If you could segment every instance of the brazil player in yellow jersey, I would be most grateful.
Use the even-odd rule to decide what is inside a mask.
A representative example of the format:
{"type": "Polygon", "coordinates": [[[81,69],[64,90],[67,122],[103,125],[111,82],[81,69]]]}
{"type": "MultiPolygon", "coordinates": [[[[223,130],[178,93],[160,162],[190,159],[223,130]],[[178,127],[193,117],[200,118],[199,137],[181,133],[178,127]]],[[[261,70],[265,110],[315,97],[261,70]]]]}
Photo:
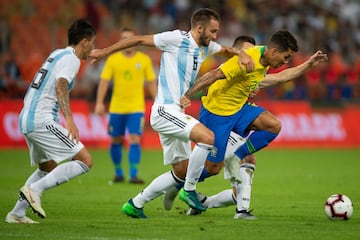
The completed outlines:
{"type": "MultiPolygon", "coordinates": [[[[246,157],[239,162],[239,158],[234,155],[234,151],[242,145],[246,141],[238,135],[233,132],[230,135],[227,145],[224,162],[224,175],[225,179],[229,179],[233,189],[228,189],[211,196],[205,196],[199,193],[199,196],[205,207],[210,208],[214,208],[223,207],[236,204],[239,211],[235,216],[239,219],[257,219],[249,212],[251,195],[252,181],[254,174],[256,162],[254,154],[247,155],[246,157]]],[[[258,85],[259,89],[295,79],[304,73],[309,68],[314,67],[327,60],[327,54],[321,52],[321,51],[317,51],[304,62],[297,66],[289,68],[277,73],[266,74],[265,79],[258,85]]],[[[255,45],[255,39],[249,36],[242,35],[236,38],[233,44],[233,48],[239,48],[246,49],[255,45]]],[[[187,211],[187,215],[197,215],[202,212],[191,208],[187,211]]]]}
{"type": "MultiPolygon", "coordinates": [[[[145,104],[144,83],[152,97],[155,98],[156,94],[156,76],[154,72],[152,62],[149,56],[133,47],[125,50],[116,52],[109,56],[105,63],[104,68],[101,74],[101,80],[98,87],[95,111],[98,114],[103,115],[105,111],[104,99],[112,79],[113,86],[109,110],[109,121],[108,132],[111,137],[110,154],[115,170],[115,176],[112,182],[124,182],[124,175],[122,167],[122,149],[126,132],[130,135],[128,137],[129,149],[128,158],[130,167],[129,178],[129,183],[141,184],[145,182],[138,177],[138,166],[140,162],[141,154],[140,140],[143,131],[145,104]]],[[[121,39],[125,39],[135,35],[135,31],[131,29],[123,29],[121,32],[121,39]]]]}
{"type": "MultiPolygon", "coordinates": [[[[291,33],[287,31],[277,31],[271,38],[267,46],[255,46],[245,50],[247,54],[251,56],[255,64],[254,71],[248,73],[234,64],[238,62],[236,55],[227,61],[218,68],[203,75],[185,94],[180,102],[182,106],[186,108],[192,95],[200,90],[210,86],[207,95],[202,97],[202,107],[200,113],[200,120],[203,124],[214,132],[215,136],[214,146],[216,150],[209,154],[207,166],[203,169],[202,177],[205,177],[217,174],[222,168],[227,143],[231,130],[243,137],[248,137],[245,143],[235,151],[235,155],[242,159],[251,154],[265,147],[276,138],[281,129],[281,123],[278,118],[263,108],[247,102],[250,93],[258,87],[270,67],[277,68],[287,63],[294,53],[298,51],[297,41],[291,33]],[[254,131],[250,136],[249,133],[253,130],[254,131]]],[[[237,211],[235,217],[242,212],[237,211]]]]}

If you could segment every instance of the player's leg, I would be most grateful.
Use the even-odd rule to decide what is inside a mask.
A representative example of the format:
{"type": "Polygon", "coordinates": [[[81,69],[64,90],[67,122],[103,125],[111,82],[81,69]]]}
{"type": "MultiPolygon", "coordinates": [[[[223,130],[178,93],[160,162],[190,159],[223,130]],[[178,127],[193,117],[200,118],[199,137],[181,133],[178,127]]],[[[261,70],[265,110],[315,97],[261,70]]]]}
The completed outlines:
{"type": "Polygon", "coordinates": [[[186,191],[180,192],[180,196],[182,200],[189,204],[193,204],[198,208],[205,209],[197,199],[197,195],[195,190],[197,179],[200,176],[206,157],[212,148],[213,137],[212,132],[200,124],[198,120],[189,115],[185,114],[179,106],[171,105],[154,105],[152,108],[150,120],[151,125],[155,131],[162,134],[181,141],[185,141],[190,143],[190,139],[197,144],[193,152],[190,152],[184,159],[189,159],[190,154],[191,153],[191,159],[189,161],[187,172],[190,166],[190,172],[186,179],[187,182],[184,186],[186,191]],[[189,162],[193,160],[191,164],[189,162]]]}
{"type": "MultiPolygon", "coordinates": [[[[72,159],[72,161],[65,162],[57,166],[48,174],[37,181],[21,188],[20,193],[28,202],[34,211],[41,217],[45,217],[45,212],[42,208],[40,198],[42,193],[46,190],[66,182],[75,177],[87,172],[92,166],[92,159],[90,154],[81,142],[73,142],[68,136],[68,130],[54,122],[48,125],[43,129],[29,133],[25,138],[34,145],[34,152],[41,152],[41,155],[49,157],[57,163],[67,159],[72,159]]],[[[48,171],[49,160],[43,158],[38,160],[40,170],[44,171],[48,171]]],[[[32,156],[39,156],[40,154],[36,154],[32,156]]]]}
{"type": "MultiPolygon", "coordinates": [[[[231,184],[235,190],[234,194],[236,201],[238,213],[236,214],[237,218],[250,219],[255,219],[255,217],[251,214],[249,210],[250,206],[252,181],[254,174],[256,161],[255,156],[251,154],[242,159],[240,165],[240,160],[234,153],[237,149],[243,145],[246,140],[236,133],[235,132],[231,132],[228,142],[225,157],[224,178],[230,180],[231,184]]],[[[209,203],[215,205],[221,205],[221,203],[209,203]]]]}
{"type": "Polygon", "coordinates": [[[254,132],[247,138],[246,143],[239,148],[235,153],[241,160],[246,156],[259,150],[267,146],[272,141],[276,138],[279,133],[281,129],[281,123],[279,119],[275,116],[269,112],[259,107],[255,106],[245,105],[247,110],[248,116],[256,116],[249,124],[247,128],[249,130],[254,130],[254,132]]]}
{"type": "Polygon", "coordinates": [[[173,164],[172,163],[174,176],[172,176],[176,179],[177,183],[177,184],[171,187],[170,187],[165,191],[163,199],[163,205],[165,210],[171,210],[174,201],[179,192],[183,187],[184,185],[184,181],[186,174],[188,162],[188,160],[185,160],[178,163],[173,164]]]}
{"type": "Polygon", "coordinates": [[[122,165],[122,151],[124,139],[126,123],[126,115],[122,114],[118,114],[110,113],[109,116],[109,120],[108,133],[110,137],[110,147],[109,151],[112,162],[114,167],[115,175],[112,181],[112,183],[117,183],[122,182],[124,181],[124,177],[122,165]]]}
{"type": "MultiPolygon", "coordinates": [[[[239,147],[235,152],[236,156],[243,160],[240,167],[239,174],[242,181],[236,183],[237,193],[237,209],[234,218],[239,219],[239,218],[256,219],[249,211],[251,191],[252,180],[256,162],[254,155],[252,153],[257,151],[266,146],[277,134],[268,131],[263,133],[252,138],[252,135],[257,132],[257,130],[264,127],[258,123],[262,117],[260,116],[267,116],[267,112],[262,108],[253,104],[246,104],[240,111],[241,116],[238,120],[233,130],[243,136],[247,136],[251,130],[256,130],[246,140],[244,144],[239,147]],[[257,139],[263,135],[264,139],[257,139]]],[[[281,126],[276,123],[276,119],[272,119],[274,124],[269,124],[269,130],[272,125],[274,132],[279,131],[281,126]]]]}
{"type": "Polygon", "coordinates": [[[190,154],[191,150],[191,145],[189,141],[182,141],[176,138],[171,137],[167,135],[159,134],[161,144],[163,148],[164,160],[164,164],[167,165],[171,164],[173,166],[173,170],[165,173],[161,175],[156,178],[142,191],[133,198],[123,205],[122,212],[126,215],[136,218],[147,218],[143,211],[143,208],[146,203],[168,191],[168,190],[174,188],[178,184],[183,182],[186,174],[187,164],[187,158],[190,154]]]}
{"type": "Polygon", "coordinates": [[[182,200],[191,207],[204,212],[205,208],[198,199],[196,191],[196,185],[203,171],[205,162],[208,155],[213,149],[213,145],[214,137],[213,133],[202,124],[198,123],[192,128],[190,135],[190,139],[196,143],[196,144],[189,158],[189,162],[187,172],[183,189],[179,192],[180,199],[182,200]]]}
{"type": "Polygon", "coordinates": [[[140,179],[138,176],[138,168],[141,158],[141,150],[140,141],[143,130],[144,120],[144,113],[132,113],[134,114],[129,114],[127,118],[126,124],[129,134],[128,140],[129,142],[129,150],[128,157],[130,169],[129,177],[130,176],[129,182],[131,183],[138,184],[143,184],[144,180],[140,179]]]}
{"type": "MultiPolygon", "coordinates": [[[[203,204],[207,208],[214,208],[223,207],[236,204],[236,193],[235,182],[241,182],[241,178],[239,174],[240,163],[240,159],[234,155],[234,151],[244,143],[246,140],[239,135],[233,132],[231,132],[229,137],[227,143],[224,162],[224,177],[226,180],[230,180],[234,190],[228,189],[220,192],[214,195],[199,197],[203,204]]],[[[194,209],[190,209],[187,211],[187,215],[197,215],[202,213],[194,209]]],[[[208,161],[207,164],[211,164],[208,161]]]]}
{"type": "MultiPolygon", "coordinates": [[[[18,198],[18,199],[13,208],[7,215],[5,221],[5,222],[10,223],[24,223],[28,224],[37,223],[39,222],[33,220],[30,218],[26,216],[26,211],[29,206],[28,202],[22,198],[18,198]]],[[[41,170],[37,168],[29,177],[24,184],[25,186],[37,181],[43,177],[49,172],[57,165],[54,161],[50,161],[49,164],[49,168],[46,172],[41,170]]]]}

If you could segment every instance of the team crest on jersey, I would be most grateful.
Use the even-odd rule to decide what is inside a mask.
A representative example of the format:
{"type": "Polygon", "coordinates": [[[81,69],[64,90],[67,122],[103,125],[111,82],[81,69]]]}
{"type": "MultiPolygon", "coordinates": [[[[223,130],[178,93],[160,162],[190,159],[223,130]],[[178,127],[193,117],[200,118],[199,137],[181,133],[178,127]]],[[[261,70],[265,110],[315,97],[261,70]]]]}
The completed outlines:
{"type": "Polygon", "coordinates": [[[141,69],[141,63],[136,63],[136,66],[135,66],[137,70],[141,69]]]}
{"type": "Polygon", "coordinates": [[[203,59],[205,54],[204,49],[205,48],[201,48],[199,53],[200,59],[203,59]]]}
{"type": "Polygon", "coordinates": [[[217,148],[215,147],[213,147],[210,152],[210,156],[212,157],[216,157],[217,155],[217,148]]]}

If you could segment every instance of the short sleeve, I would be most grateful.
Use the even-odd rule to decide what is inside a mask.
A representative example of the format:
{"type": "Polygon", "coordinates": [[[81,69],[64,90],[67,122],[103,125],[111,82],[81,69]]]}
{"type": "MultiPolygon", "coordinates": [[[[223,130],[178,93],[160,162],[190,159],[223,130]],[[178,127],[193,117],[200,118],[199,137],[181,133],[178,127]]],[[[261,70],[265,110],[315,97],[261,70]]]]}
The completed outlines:
{"type": "Polygon", "coordinates": [[[181,34],[187,34],[186,32],[182,32],[179,30],[175,30],[173,31],[168,31],[160,33],[155,34],[154,37],[154,41],[155,47],[163,51],[168,51],[173,48],[177,46],[178,46],[179,42],[182,38],[181,34]]]}
{"type": "Polygon", "coordinates": [[[209,45],[209,54],[215,54],[221,51],[222,47],[221,45],[216,42],[212,41],[211,41],[209,45]]]}
{"type": "Polygon", "coordinates": [[[220,68],[224,74],[226,78],[234,78],[242,73],[242,71],[240,68],[238,60],[238,56],[236,55],[235,55],[220,66],[220,68]]]}
{"type": "Polygon", "coordinates": [[[80,61],[75,55],[70,54],[63,56],[57,63],[56,69],[57,67],[56,75],[56,79],[63,78],[67,79],[67,80],[70,84],[72,80],[75,79],[80,67],[80,61]]]}

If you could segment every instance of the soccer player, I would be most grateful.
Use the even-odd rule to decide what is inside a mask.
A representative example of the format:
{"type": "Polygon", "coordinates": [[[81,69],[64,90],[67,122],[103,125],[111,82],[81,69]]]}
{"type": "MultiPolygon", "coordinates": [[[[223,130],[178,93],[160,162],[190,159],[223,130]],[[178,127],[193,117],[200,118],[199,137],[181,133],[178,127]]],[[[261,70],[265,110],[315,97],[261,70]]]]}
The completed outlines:
{"type": "MultiPolygon", "coordinates": [[[[115,53],[109,56],[106,61],[101,76],[101,80],[98,86],[95,113],[105,115],[105,109],[104,100],[109,86],[110,80],[113,80],[113,87],[109,109],[109,123],[108,132],[111,137],[110,154],[115,170],[115,176],[112,183],[124,182],[124,176],[121,164],[122,160],[122,150],[126,129],[128,133],[129,148],[128,159],[130,168],[129,175],[129,183],[142,184],[145,182],[138,177],[138,166],[140,162],[141,154],[140,140],[143,132],[145,104],[144,82],[151,96],[155,99],[156,93],[156,86],[155,75],[150,57],[133,47],[115,53]]],[[[131,29],[122,29],[120,39],[125,39],[135,35],[135,31],[131,29]]]]}
{"type": "Polygon", "coordinates": [[[190,206],[200,210],[205,209],[198,199],[195,187],[197,181],[196,176],[201,173],[208,154],[212,149],[214,138],[213,133],[192,116],[185,114],[180,103],[180,98],[194,82],[202,62],[210,54],[221,54],[227,57],[231,57],[239,54],[238,63],[244,69],[251,71],[253,67],[253,61],[242,51],[236,51],[232,48],[225,47],[215,42],[219,29],[220,17],[218,13],[210,9],[204,8],[195,11],[191,18],[191,30],[187,32],[178,30],[164,32],[152,35],[134,36],[118,42],[107,48],[94,50],[91,54],[95,61],[115,51],[137,45],[154,46],[162,51],[157,94],[151,113],[150,122],[153,129],[158,132],[163,149],[165,165],[171,164],[173,169],[157,177],[142,191],[122,206],[122,213],[135,218],[146,218],[143,209],[145,203],[161,195],[179,182],[183,182],[186,174],[186,181],[182,197],[190,206]],[[197,144],[192,152],[190,140],[197,144]]]}
{"type": "MultiPolygon", "coordinates": [[[[203,177],[214,175],[218,173],[223,165],[223,161],[225,153],[226,143],[222,139],[228,139],[231,131],[233,131],[243,137],[247,136],[252,129],[254,132],[250,134],[245,143],[235,151],[235,155],[244,160],[253,153],[267,146],[270,142],[276,138],[281,128],[281,123],[274,115],[262,108],[251,103],[247,102],[251,91],[255,90],[264,79],[264,77],[269,67],[277,68],[286,63],[298,49],[297,42],[293,35],[287,31],[278,31],[271,38],[267,46],[257,46],[246,49],[246,53],[253,57],[255,64],[255,70],[249,74],[233,64],[237,61],[236,56],[227,61],[218,68],[203,75],[185,94],[180,101],[181,105],[185,108],[190,105],[190,98],[199,90],[209,87],[208,94],[202,98],[202,102],[203,106],[200,113],[200,121],[206,126],[214,132],[215,136],[214,148],[217,148],[216,154],[209,155],[207,161],[210,162],[204,170],[203,177]]],[[[238,207],[234,219],[243,218],[242,213],[251,214],[245,210],[241,210],[239,204],[242,201],[238,201],[238,207]]],[[[237,200],[242,196],[238,195],[237,200]]]]}
{"type": "Polygon", "coordinates": [[[64,183],[75,177],[87,172],[92,166],[92,158],[89,152],[79,140],[79,132],[72,115],[69,102],[69,92],[74,87],[75,79],[79,69],[81,59],[87,59],[91,51],[94,47],[95,39],[95,29],[90,23],[83,19],[79,19],[74,22],[68,30],[68,47],[56,50],[51,53],[35,76],[25,95],[24,102],[19,121],[21,132],[23,133],[29,149],[31,165],[38,164],[38,169],[26,180],[25,184],[20,190],[20,194],[21,198],[17,201],[14,207],[7,215],[5,221],[8,223],[39,223],[26,216],[26,209],[30,206],[35,213],[41,218],[45,218],[46,214],[41,205],[41,195],[46,190],[64,183]],[[61,110],[65,120],[65,128],[59,122],[59,107],[61,110]],[[64,160],[70,160],[63,163],[57,164],[64,160]]]}
{"type": "MultiPolygon", "coordinates": [[[[239,218],[250,219],[256,219],[249,211],[251,195],[252,180],[254,176],[256,161],[254,154],[250,154],[241,161],[234,153],[246,140],[234,132],[231,132],[228,141],[224,161],[224,177],[231,182],[232,189],[225,190],[217,194],[207,197],[200,194],[200,200],[206,208],[213,208],[229,206],[237,203],[239,211],[240,211],[239,218]],[[237,202],[237,192],[240,196],[237,202]]],[[[290,68],[278,73],[266,74],[264,80],[258,85],[259,89],[270,86],[297,78],[310,68],[316,66],[322,62],[327,60],[327,55],[319,51],[318,51],[305,62],[295,67],[290,68]]],[[[241,35],[234,40],[233,47],[245,49],[252,47],[256,44],[255,39],[249,36],[241,35]]],[[[164,208],[170,210],[175,197],[179,188],[175,188],[170,191],[167,191],[164,197],[164,208]]],[[[197,215],[202,212],[191,208],[187,213],[189,215],[197,215]]]]}

